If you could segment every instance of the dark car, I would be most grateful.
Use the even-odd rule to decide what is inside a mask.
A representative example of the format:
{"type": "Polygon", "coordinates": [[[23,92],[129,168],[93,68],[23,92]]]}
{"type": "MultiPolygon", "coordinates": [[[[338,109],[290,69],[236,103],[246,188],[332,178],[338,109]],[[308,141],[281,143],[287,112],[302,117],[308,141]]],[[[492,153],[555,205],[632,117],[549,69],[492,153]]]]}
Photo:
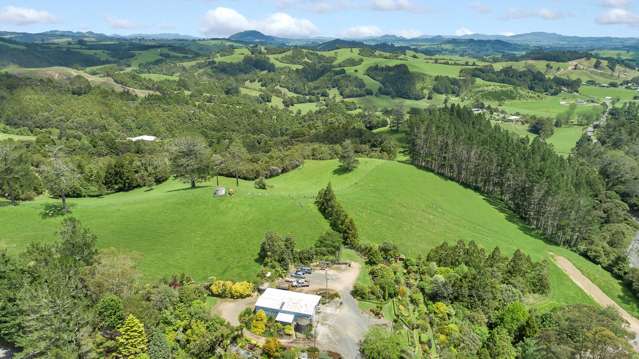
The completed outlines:
{"type": "Polygon", "coordinates": [[[311,268],[306,266],[301,266],[303,267],[298,268],[297,272],[301,272],[306,274],[310,274],[312,273],[312,269],[311,268]]]}

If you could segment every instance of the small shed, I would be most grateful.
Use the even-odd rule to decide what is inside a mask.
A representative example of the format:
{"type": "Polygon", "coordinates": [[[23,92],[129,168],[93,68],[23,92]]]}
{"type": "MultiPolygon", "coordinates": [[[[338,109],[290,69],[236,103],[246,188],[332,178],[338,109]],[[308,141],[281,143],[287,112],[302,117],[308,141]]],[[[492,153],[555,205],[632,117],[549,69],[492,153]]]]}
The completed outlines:
{"type": "Polygon", "coordinates": [[[214,196],[217,197],[221,197],[226,195],[226,191],[225,187],[221,186],[220,187],[216,187],[214,191],[214,196]]]}

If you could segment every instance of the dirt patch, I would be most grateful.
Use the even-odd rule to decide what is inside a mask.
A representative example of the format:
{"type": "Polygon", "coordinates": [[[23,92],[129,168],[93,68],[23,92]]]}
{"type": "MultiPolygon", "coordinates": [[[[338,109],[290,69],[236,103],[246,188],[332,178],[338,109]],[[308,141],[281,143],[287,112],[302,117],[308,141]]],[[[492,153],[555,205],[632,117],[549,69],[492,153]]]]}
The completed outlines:
{"type": "Polygon", "coordinates": [[[630,341],[635,350],[639,352],[639,319],[638,319],[631,315],[610,298],[597,286],[585,276],[567,259],[561,256],[553,255],[553,258],[555,262],[575,283],[599,304],[604,307],[614,307],[620,315],[628,324],[627,329],[634,335],[634,339],[630,341]]]}
{"type": "Polygon", "coordinates": [[[239,316],[242,311],[247,308],[253,308],[257,300],[257,296],[255,294],[254,296],[242,299],[237,299],[233,300],[229,299],[224,299],[217,302],[213,308],[213,312],[221,317],[227,321],[232,325],[236,326],[240,324],[239,321],[239,316]]]}

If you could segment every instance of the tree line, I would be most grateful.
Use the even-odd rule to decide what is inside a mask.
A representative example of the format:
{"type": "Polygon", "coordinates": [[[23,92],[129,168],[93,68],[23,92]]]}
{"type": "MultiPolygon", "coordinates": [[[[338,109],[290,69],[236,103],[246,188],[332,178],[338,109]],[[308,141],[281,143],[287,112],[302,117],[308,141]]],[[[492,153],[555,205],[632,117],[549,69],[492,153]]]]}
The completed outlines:
{"type": "Polygon", "coordinates": [[[629,269],[625,252],[633,233],[626,207],[616,194],[606,190],[604,180],[590,164],[578,158],[563,158],[541,139],[537,138],[531,142],[512,135],[498,126],[494,126],[481,115],[474,115],[469,108],[454,105],[444,108],[413,111],[408,124],[409,152],[412,163],[421,168],[426,168],[477,190],[500,202],[553,243],[569,247],[585,255],[620,277],[629,269]]]}

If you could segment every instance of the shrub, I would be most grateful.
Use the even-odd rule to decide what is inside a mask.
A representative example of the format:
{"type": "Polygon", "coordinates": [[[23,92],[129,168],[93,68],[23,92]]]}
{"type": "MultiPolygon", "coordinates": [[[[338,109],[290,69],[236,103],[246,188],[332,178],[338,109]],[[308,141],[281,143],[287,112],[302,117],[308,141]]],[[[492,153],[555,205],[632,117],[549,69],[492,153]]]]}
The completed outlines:
{"type": "Polygon", "coordinates": [[[251,332],[252,332],[258,335],[262,335],[266,330],[266,326],[268,318],[267,317],[266,313],[262,310],[258,310],[253,319],[251,323],[251,332]]]}
{"type": "Polygon", "coordinates": [[[254,290],[254,286],[252,283],[245,281],[241,282],[238,282],[232,285],[230,289],[230,296],[233,298],[245,298],[251,296],[254,290]]]}
{"type": "Polygon", "coordinates": [[[233,282],[229,281],[216,280],[211,286],[210,289],[212,295],[225,298],[230,296],[232,285],[233,287],[233,282]]]}

